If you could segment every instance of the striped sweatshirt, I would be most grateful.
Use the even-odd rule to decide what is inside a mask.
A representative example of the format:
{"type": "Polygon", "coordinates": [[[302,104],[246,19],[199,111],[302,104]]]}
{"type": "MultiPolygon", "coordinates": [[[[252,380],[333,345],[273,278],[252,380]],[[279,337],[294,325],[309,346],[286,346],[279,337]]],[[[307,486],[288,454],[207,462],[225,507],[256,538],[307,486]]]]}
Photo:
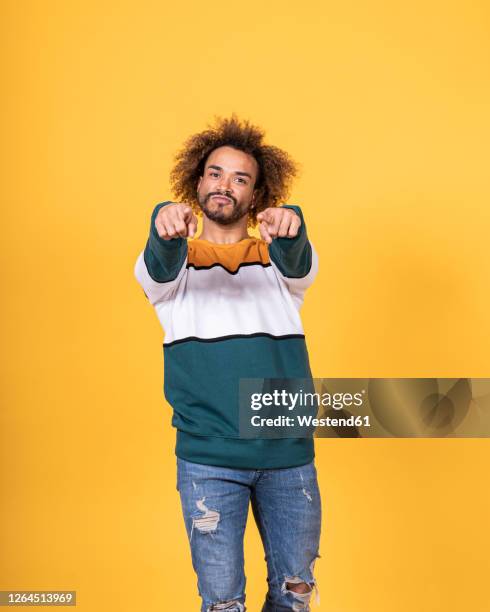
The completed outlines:
{"type": "Polygon", "coordinates": [[[275,238],[269,246],[264,240],[252,237],[230,244],[219,244],[200,239],[177,238],[166,241],[159,237],[154,222],[160,208],[172,202],[158,203],[151,216],[149,238],[135,265],[135,275],[156,313],[165,333],[163,345],[164,361],[164,394],[173,411],[172,424],[177,430],[175,453],[180,458],[196,463],[246,469],[286,468],[308,464],[314,457],[313,438],[249,439],[239,438],[239,378],[311,378],[311,373],[300,312],[305,292],[318,271],[318,258],[309,240],[301,210],[298,206],[286,205],[300,215],[301,225],[295,238],[275,238]]]}

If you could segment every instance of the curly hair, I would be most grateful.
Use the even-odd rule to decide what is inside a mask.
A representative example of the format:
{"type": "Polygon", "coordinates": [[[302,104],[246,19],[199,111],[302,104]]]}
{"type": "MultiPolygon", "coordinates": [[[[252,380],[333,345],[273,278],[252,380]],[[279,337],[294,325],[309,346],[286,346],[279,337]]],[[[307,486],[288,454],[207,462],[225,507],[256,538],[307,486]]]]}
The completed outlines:
{"type": "Polygon", "coordinates": [[[255,158],[259,169],[255,188],[257,192],[254,208],[249,211],[248,226],[255,226],[257,222],[256,215],[269,207],[274,207],[287,199],[292,181],[298,172],[298,165],[286,151],[274,146],[263,143],[265,131],[246,120],[242,121],[233,113],[230,118],[215,118],[215,123],[202,132],[190,136],[185,142],[181,150],[175,155],[173,167],[170,174],[170,181],[173,193],[177,200],[188,202],[196,213],[201,212],[197,197],[197,185],[199,177],[203,175],[206,160],[211,152],[220,146],[229,146],[249,154],[255,158]]]}

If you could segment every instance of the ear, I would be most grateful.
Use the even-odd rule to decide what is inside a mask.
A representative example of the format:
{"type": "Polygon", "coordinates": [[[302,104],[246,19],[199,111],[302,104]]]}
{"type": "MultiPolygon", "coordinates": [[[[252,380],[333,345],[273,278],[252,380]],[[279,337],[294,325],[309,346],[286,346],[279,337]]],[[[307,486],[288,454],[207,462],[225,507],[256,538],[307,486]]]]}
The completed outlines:
{"type": "Polygon", "coordinates": [[[195,189],[199,190],[200,185],[202,181],[202,178],[204,177],[200,176],[198,181],[197,188],[195,189]]]}

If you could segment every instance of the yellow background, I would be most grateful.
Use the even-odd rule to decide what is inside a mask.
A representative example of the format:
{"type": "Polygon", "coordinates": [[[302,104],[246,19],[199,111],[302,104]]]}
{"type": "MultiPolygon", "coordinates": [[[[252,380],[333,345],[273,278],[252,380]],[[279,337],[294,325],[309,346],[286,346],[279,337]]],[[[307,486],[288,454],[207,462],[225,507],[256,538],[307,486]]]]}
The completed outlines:
{"type": "MultiPolygon", "coordinates": [[[[490,11],[487,2],[280,2],[44,1],[10,0],[2,2],[2,274],[1,545],[0,589],[76,589],[82,612],[198,611],[199,601],[175,485],[174,432],[162,393],[162,329],[133,276],[134,261],[144,245],[154,204],[170,197],[168,179],[173,155],[188,135],[203,129],[213,116],[235,112],[266,128],[269,141],[288,150],[303,166],[290,201],[303,207],[312,241],[319,252],[321,270],[302,310],[315,377],[490,376],[490,292],[489,273],[490,11]]],[[[324,507],[322,543],[316,573],[321,593],[320,609],[329,612],[482,612],[489,609],[489,440],[321,440],[317,441],[317,460],[324,507]]],[[[263,552],[252,520],[245,538],[249,612],[259,611],[266,585],[263,552]]]]}

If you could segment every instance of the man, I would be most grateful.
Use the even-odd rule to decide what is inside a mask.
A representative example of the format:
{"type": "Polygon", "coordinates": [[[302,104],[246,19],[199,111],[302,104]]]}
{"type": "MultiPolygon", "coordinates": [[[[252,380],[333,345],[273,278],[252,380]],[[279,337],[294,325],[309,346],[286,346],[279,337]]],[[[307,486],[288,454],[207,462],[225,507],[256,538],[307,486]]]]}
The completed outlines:
{"type": "Polygon", "coordinates": [[[238,393],[240,378],[307,378],[312,376],[299,312],[305,291],[317,274],[317,257],[308,239],[301,210],[298,206],[278,205],[285,197],[297,167],[286,152],[263,142],[264,131],[234,117],[217,121],[214,127],[189,138],[177,156],[171,179],[175,196],[183,203],[167,201],[157,205],[152,213],[148,243],[136,262],[135,274],[165,330],[164,355],[164,393],[173,410],[172,424],[177,428],[177,483],[202,603],[201,612],[246,610],[243,541],[249,502],[265,547],[268,575],[268,591],[262,611],[309,610],[309,601],[316,584],[313,573],[320,538],[321,504],[315,471],[313,438],[251,439],[239,438],[238,393]],[[247,229],[258,222],[261,240],[249,235],[247,229]],[[197,238],[197,213],[203,212],[202,233],[197,238]]]}

